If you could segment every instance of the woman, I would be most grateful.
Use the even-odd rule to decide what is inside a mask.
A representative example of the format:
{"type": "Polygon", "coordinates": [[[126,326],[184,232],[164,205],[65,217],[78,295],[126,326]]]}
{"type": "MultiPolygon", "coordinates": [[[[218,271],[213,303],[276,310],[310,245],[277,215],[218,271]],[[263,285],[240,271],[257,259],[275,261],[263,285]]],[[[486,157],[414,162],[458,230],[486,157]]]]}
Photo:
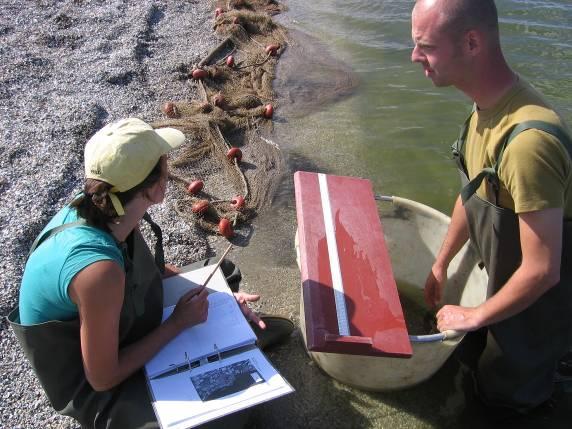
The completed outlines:
{"type": "MultiPolygon", "coordinates": [[[[151,428],[157,425],[141,369],[148,360],[184,329],[206,320],[208,313],[207,291],[191,292],[181,298],[171,316],[162,324],[162,272],[164,268],[159,227],[152,222],[146,213],[148,208],[163,201],[168,177],[166,153],[184,143],[184,134],[176,129],[165,128],[156,130],[139,119],[130,118],[105,126],[88,141],[85,150],[85,168],[86,180],[84,192],[54,216],[34,243],[24,271],[18,308],[11,313],[9,319],[51,403],[59,413],[73,417],[84,427],[123,428],[151,428]],[[140,219],[147,219],[156,233],[158,244],[154,260],[138,229],[140,219]]],[[[263,328],[265,324],[247,306],[247,302],[258,299],[256,295],[237,294],[237,298],[246,316],[263,328]]],[[[281,336],[289,330],[282,329],[281,336]]]]}

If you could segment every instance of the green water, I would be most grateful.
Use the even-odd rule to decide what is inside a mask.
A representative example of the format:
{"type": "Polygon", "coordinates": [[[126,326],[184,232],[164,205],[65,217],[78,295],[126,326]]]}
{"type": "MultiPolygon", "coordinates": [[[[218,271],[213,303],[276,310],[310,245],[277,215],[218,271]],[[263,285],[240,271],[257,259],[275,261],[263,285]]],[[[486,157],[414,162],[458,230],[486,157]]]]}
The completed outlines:
{"type": "MultiPolygon", "coordinates": [[[[330,173],[366,177],[372,180],[376,192],[407,197],[449,213],[459,187],[458,177],[450,160],[450,145],[457,135],[459,127],[470,110],[470,102],[465,96],[453,89],[434,88],[429,80],[425,78],[419,65],[411,63],[410,12],[413,2],[409,0],[381,1],[314,0],[310,2],[299,0],[286,1],[290,11],[281,19],[285,25],[315,37],[320,41],[321,47],[350,66],[361,81],[354,95],[340,102],[324,106],[321,111],[299,118],[287,117],[277,123],[276,134],[280,144],[293,159],[303,158],[305,164],[330,173]]],[[[562,114],[572,124],[572,5],[569,0],[545,1],[505,0],[497,1],[504,51],[513,68],[540,89],[562,114]]]]}
{"type": "MultiPolygon", "coordinates": [[[[312,0],[288,0],[289,12],[278,17],[285,26],[315,38],[317,46],[306,61],[310,67],[320,59],[312,57],[316,50],[326,52],[352,69],[359,83],[352,95],[337,102],[322,104],[311,113],[295,116],[288,114],[285,101],[276,111],[272,138],[281,148],[289,167],[270,208],[255,220],[250,242],[240,257],[244,270],[259,290],[275,295],[277,290],[284,291],[283,306],[296,315],[299,272],[295,264],[294,235],[297,228],[292,173],[298,169],[369,178],[376,193],[410,198],[449,214],[459,190],[459,179],[450,157],[450,147],[471,107],[471,101],[453,88],[434,88],[419,66],[410,62],[412,43],[410,33],[410,13],[413,0],[312,0]],[[277,276],[283,284],[278,290],[272,276],[277,276]]],[[[514,69],[539,88],[572,126],[572,3],[568,0],[545,1],[505,0],[497,2],[501,24],[501,36],[506,56],[514,69]]],[[[324,80],[333,78],[326,74],[324,80]]]]}
{"type": "MultiPolygon", "coordinates": [[[[470,108],[470,101],[453,89],[435,89],[424,76],[419,66],[411,63],[410,11],[414,0],[287,0],[290,11],[280,19],[286,26],[309,34],[319,40],[319,48],[342,60],[353,69],[360,83],[353,95],[338,102],[325,104],[317,111],[297,117],[286,115],[284,105],[278,107],[274,118],[275,132],[271,137],[282,149],[291,170],[285,176],[270,208],[255,219],[249,244],[232,256],[242,269],[244,290],[260,293],[262,311],[286,315],[299,323],[300,273],[295,261],[294,235],[297,228],[292,173],[298,169],[365,177],[373,181],[375,192],[411,198],[449,214],[459,189],[458,175],[451,162],[449,148],[470,108]]],[[[410,389],[382,394],[369,394],[334,383],[309,364],[300,342],[291,341],[274,359],[280,370],[297,390],[296,394],[258,416],[257,426],[269,427],[278,410],[296,427],[321,427],[336,422],[336,427],[391,427],[408,428],[489,427],[473,400],[471,385],[452,359],[428,381],[410,389]]],[[[568,0],[546,0],[530,1],[498,0],[502,36],[507,58],[515,69],[540,89],[572,125],[572,2],[568,0]]],[[[412,294],[401,294],[409,330],[417,335],[423,333],[426,311],[421,294],[410,285],[412,294]]],[[[545,427],[569,427],[570,407],[565,405],[555,419],[546,420],[545,427]]]]}
{"type": "MultiPolygon", "coordinates": [[[[255,219],[250,241],[239,258],[247,280],[261,293],[271,297],[267,303],[271,310],[297,314],[300,275],[295,262],[294,235],[297,228],[292,174],[296,169],[365,177],[371,180],[377,193],[410,198],[449,214],[459,189],[459,178],[450,159],[450,146],[472,104],[463,94],[451,88],[434,88],[417,64],[411,64],[410,12],[413,0],[374,1],[356,0],[288,0],[289,12],[278,17],[285,26],[315,38],[317,45],[305,61],[311,66],[319,61],[314,52],[321,50],[342,61],[353,70],[359,82],[353,94],[337,102],[323,104],[312,113],[295,116],[286,114],[287,106],[284,102],[276,111],[272,138],[281,148],[289,166],[271,207],[255,219]]],[[[572,4],[569,0],[543,1],[498,1],[502,41],[509,61],[515,69],[540,89],[572,125],[572,4]]],[[[323,80],[332,79],[328,74],[323,80]]]]}
{"type": "Polygon", "coordinates": [[[397,280],[397,287],[402,308],[408,332],[411,335],[424,335],[437,333],[435,317],[435,312],[428,310],[425,303],[422,289],[418,286],[401,280],[397,280]]]}

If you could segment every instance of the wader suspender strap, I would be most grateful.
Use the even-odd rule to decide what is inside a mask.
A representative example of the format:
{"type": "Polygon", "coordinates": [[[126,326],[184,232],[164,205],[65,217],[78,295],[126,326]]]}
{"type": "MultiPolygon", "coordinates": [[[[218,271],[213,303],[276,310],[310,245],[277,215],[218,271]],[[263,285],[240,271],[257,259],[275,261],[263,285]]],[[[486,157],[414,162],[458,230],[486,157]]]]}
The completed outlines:
{"type": "Polygon", "coordinates": [[[33,243],[31,248],[28,254],[27,260],[35,250],[38,247],[46,240],[52,236],[66,229],[86,224],[85,220],[80,220],[58,226],[53,228],[38,236],[33,243]]]}
{"type": "Polygon", "coordinates": [[[468,173],[465,166],[464,159],[462,155],[470,121],[472,116],[476,109],[476,104],[474,104],[471,112],[462,125],[460,133],[458,138],[453,144],[451,148],[452,150],[453,157],[457,164],[459,169],[463,171],[468,177],[468,173]]]}
{"type": "Polygon", "coordinates": [[[155,262],[162,275],[165,271],[165,265],[163,245],[162,234],[161,228],[151,219],[150,215],[146,212],[142,218],[147,222],[154,233],[156,237],[155,250],[155,262]]]}
{"type": "MultiPolygon", "coordinates": [[[[159,226],[153,221],[148,213],[144,214],[143,219],[148,222],[149,225],[156,236],[155,251],[155,262],[162,275],[165,270],[164,254],[162,242],[162,232],[159,226]]],[[[80,219],[80,220],[55,227],[38,236],[33,243],[31,248],[28,254],[27,259],[45,240],[66,229],[87,224],[84,219],[80,219]]],[[[124,257],[126,271],[130,271],[130,259],[128,256],[126,243],[117,243],[124,257]]]]}
{"type": "MultiPolygon", "coordinates": [[[[477,190],[486,176],[498,193],[499,188],[499,183],[498,172],[506,146],[519,134],[524,131],[531,129],[538,129],[554,136],[564,145],[572,159],[572,142],[566,133],[558,126],[542,121],[533,120],[523,122],[515,126],[503,143],[497,159],[493,166],[485,168],[461,190],[461,196],[464,204],[477,190]]],[[[453,145],[453,154],[457,157],[461,156],[466,137],[468,123],[467,119],[463,129],[464,133],[460,139],[453,145]]]]}

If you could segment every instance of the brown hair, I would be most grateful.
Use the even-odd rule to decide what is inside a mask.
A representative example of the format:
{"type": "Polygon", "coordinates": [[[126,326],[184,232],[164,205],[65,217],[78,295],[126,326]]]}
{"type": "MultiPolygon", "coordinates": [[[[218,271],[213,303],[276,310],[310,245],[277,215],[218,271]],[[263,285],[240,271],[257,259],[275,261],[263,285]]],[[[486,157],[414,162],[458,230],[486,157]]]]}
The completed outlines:
{"type": "MultiPolygon", "coordinates": [[[[84,187],[83,194],[73,201],[70,206],[76,208],[79,217],[83,218],[90,225],[104,230],[110,232],[108,224],[113,222],[118,216],[113,206],[109,196],[110,190],[113,186],[103,181],[95,179],[86,179],[84,187]]],[[[150,173],[143,181],[134,187],[124,192],[119,192],[115,193],[122,205],[126,204],[130,201],[141,191],[151,187],[157,183],[162,177],[162,163],[160,158],[150,173]]]]}

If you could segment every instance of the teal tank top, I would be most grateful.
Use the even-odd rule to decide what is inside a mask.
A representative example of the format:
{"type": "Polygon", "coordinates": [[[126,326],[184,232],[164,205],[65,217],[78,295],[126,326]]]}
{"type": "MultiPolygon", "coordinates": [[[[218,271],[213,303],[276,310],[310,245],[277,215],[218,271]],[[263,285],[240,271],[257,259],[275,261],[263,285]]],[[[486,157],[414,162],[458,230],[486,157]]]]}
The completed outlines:
{"type": "MultiPolygon", "coordinates": [[[[97,228],[86,225],[80,225],[65,229],[45,240],[30,256],[26,264],[21,285],[19,299],[19,310],[22,325],[31,325],[53,320],[65,321],[76,318],[78,314],[77,308],[68,295],[68,287],[76,274],[92,263],[103,260],[115,260],[122,268],[124,265],[123,256],[114,239],[110,234],[97,228]]],[[[63,224],[74,222],[78,220],[77,210],[67,205],[55,215],[42,231],[40,235],[49,230],[63,224]]]]}

